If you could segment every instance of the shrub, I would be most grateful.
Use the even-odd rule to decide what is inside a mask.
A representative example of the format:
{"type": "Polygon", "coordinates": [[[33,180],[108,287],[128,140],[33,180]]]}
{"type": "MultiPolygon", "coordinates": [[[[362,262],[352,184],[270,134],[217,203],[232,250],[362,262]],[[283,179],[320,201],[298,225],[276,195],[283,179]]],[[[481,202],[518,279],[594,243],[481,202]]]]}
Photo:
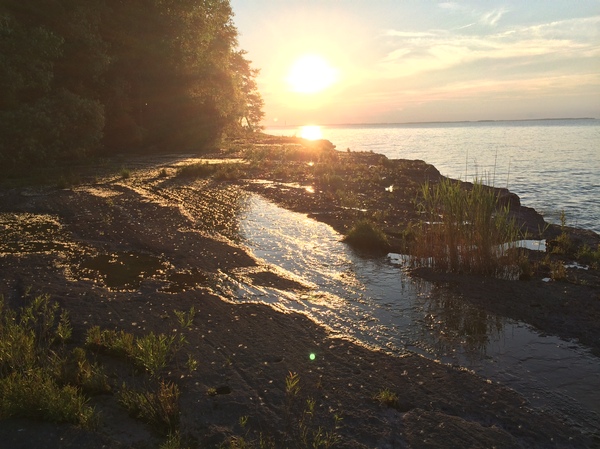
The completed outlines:
{"type": "Polygon", "coordinates": [[[178,341],[174,335],[168,336],[161,334],[155,335],[153,332],[137,339],[132,356],[137,364],[145,369],[152,375],[156,375],[160,370],[164,369],[171,358],[182,341],[178,341]]]}
{"type": "Polygon", "coordinates": [[[368,220],[360,220],[355,224],[344,238],[343,241],[348,243],[354,247],[371,252],[380,253],[387,252],[390,247],[386,234],[373,223],[368,220]]]}

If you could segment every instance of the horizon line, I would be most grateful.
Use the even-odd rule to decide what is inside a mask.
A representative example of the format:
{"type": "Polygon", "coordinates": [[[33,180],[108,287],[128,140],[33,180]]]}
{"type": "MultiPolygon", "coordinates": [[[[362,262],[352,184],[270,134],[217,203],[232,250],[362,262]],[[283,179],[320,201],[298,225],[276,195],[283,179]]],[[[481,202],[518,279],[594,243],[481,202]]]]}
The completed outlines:
{"type": "Polygon", "coordinates": [[[599,120],[594,117],[549,117],[547,118],[512,119],[492,119],[470,120],[451,120],[429,121],[392,122],[379,122],[333,123],[329,123],[316,125],[298,124],[287,124],[265,125],[264,128],[285,127],[316,126],[348,126],[371,125],[404,125],[427,124],[442,124],[465,123],[484,123],[507,122],[549,121],[572,120],[599,120]]]}

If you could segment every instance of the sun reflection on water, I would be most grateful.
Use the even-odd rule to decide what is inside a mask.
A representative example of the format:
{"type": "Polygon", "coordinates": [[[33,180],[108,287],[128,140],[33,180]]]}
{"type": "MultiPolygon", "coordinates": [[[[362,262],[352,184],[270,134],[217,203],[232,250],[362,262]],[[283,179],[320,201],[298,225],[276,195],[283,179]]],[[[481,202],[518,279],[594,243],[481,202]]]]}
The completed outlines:
{"type": "Polygon", "coordinates": [[[309,125],[305,126],[299,126],[299,137],[304,138],[310,140],[317,140],[323,138],[322,134],[321,127],[316,125],[309,125]]]}

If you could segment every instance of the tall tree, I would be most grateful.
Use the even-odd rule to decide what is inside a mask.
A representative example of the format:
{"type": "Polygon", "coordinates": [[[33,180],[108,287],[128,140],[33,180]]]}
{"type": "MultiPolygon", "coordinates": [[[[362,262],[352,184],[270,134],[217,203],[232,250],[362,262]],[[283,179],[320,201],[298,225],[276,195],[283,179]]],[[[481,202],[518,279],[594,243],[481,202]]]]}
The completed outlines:
{"type": "Polygon", "coordinates": [[[204,148],[215,144],[223,133],[238,129],[242,122],[250,129],[255,129],[262,116],[262,102],[254,80],[256,73],[237,46],[237,31],[232,20],[233,14],[228,0],[37,0],[33,2],[18,0],[3,0],[0,10],[0,160],[17,164],[26,161],[48,162],[98,151],[102,142],[105,153],[155,149],[163,151],[204,148]]]}
{"type": "MultiPolygon", "coordinates": [[[[96,149],[100,142],[104,123],[103,108],[99,101],[87,95],[74,92],[60,73],[61,64],[72,58],[67,42],[74,42],[83,37],[81,33],[58,33],[60,15],[56,11],[57,1],[43,1],[35,3],[7,1],[0,10],[0,99],[0,159],[4,166],[12,167],[52,162],[60,159],[77,157],[96,149]]],[[[75,78],[80,85],[87,78],[79,74],[75,78]]]]}

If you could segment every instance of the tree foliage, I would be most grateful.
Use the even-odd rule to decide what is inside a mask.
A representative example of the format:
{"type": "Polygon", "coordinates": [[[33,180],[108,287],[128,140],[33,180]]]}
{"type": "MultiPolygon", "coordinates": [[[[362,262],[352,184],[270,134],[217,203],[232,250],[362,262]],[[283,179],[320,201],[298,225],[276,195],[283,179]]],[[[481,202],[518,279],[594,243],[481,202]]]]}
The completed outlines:
{"type": "Polygon", "coordinates": [[[262,117],[262,101],[255,82],[256,71],[238,48],[237,31],[233,23],[233,13],[228,0],[42,0],[30,1],[4,0],[0,6],[0,164],[6,167],[52,163],[91,154],[109,154],[113,152],[149,151],[198,150],[214,145],[224,134],[256,129],[262,117]]]}

